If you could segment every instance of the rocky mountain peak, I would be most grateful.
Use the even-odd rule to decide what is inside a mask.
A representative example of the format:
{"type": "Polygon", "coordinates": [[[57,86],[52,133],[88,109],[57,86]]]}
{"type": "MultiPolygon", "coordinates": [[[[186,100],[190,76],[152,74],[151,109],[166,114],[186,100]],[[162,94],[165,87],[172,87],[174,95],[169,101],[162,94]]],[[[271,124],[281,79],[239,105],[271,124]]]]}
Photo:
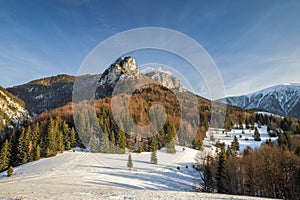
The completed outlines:
{"type": "Polygon", "coordinates": [[[183,88],[181,84],[180,79],[179,79],[170,73],[171,72],[161,70],[161,68],[158,69],[158,70],[146,73],[145,76],[147,76],[160,83],[165,87],[169,88],[170,89],[178,89],[179,91],[183,91],[183,88]]]}
{"type": "Polygon", "coordinates": [[[116,60],[109,68],[105,70],[101,77],[99,81],[99,85],[107,85],[116,84],[121,78],[121,80],[125,80],[129,78],[140,78],[142,75],[139,69],[136,64],[136,62],[134,58],[129,56],[124,58],[122,57],[116,60]]]}

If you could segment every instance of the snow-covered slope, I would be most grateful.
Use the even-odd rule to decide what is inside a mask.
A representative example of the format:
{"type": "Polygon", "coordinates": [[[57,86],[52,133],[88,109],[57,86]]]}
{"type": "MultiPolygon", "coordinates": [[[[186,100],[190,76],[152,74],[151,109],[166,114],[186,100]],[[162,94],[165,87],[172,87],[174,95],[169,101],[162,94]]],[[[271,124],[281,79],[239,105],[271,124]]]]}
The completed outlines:
{"type": "Polygon", "coordinates": [[[0,176],[0,199],[95,199],[257,199],[255,198],[227,195],[190,192],[197,181],[199,174],[192,166],[195,162],[194,158],[198,151],[185,147],[176,146],[176,154],[168,154],[163,150],[158,151],[158,165],[149,164],[150,157],[150,153],[132,153],[133,168],[130,172],[126,166],[128,154],[94,154],[86,152],[65,152],[54,157],[42,159],[38,161],[32,162],[15,168],[14,176],[10,177],[6,177],[4,171],[0,176]],[[176,169],[180,166],[180,170],[176,169]]]}
{"type": "Polygon", "coordinates": [[[219,100],[221,102],[240,107],[248,109],[253,109],[262,111],[266,111],[271,113],[283,116],[291,116],[300,118],[300,84],[290,84],[288,85],[281,85],[275,86],[256,92],[246,95],[234,97],[229,97],[219,100]]]}
{"type": "MultiPolygon", "coordinates": [[[[223,130],[222,129],[218,130],[214,129],[210,130],[207,134],[207,136],[213,136],[214,140],[213,142],[208,140],[210,137],[205,138],[204,143],[205,145],[212,146],[218,141],[221,143],[225,142],[225,147],[230,146],[235,136],[237,137],[239,144],[239,152],[242,153],[245,148],[249,147],[253,149],[259,147],[268,140],[271,140],[272,142],[276,142],[278,138],[276,137],[270,137],[267,131],[267,126],[263,126],[259,128],[256,123],[255,127],[256,126],[257,127],[260,134],[261,141],[255,141],[254,138],[254,130],[244,128],[243,130],[241,129],[233,129],[229,132],[223,132],[223,130]]],[[[213,154],[215,153],[215,147],[213,147],[214,149],[211,153],[213,154]]]]}

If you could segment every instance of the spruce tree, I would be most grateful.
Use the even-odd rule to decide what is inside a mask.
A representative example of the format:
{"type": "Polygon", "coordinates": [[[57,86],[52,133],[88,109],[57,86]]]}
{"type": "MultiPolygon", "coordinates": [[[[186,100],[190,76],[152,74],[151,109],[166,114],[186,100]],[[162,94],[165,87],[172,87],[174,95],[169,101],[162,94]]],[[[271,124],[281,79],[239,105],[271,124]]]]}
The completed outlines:
{"type": "Polygon", "coordinates": [[[158,162],[157,155],[157,151],[152,151],[151,154],[151,158],[150,163],[153,164],[157,164],[158,162]]]}
{"type": "Polygon", "coordinates": [[[223,145],[221,146],[221,150],[218,154],[217,159],[218,157],[217,168],[216,177],[217,185],[217,189],[219,193],[225,193],[226,191],[226,182],[225,184],[226,178],[226,174],[225,170],[226,162],[226,157],[225,146],[223,145]]]}
{"type": "Polygon", "coordinates": [[[34,160],[39,160],[41,155],[41,149],[39,145],[37,145],[34,157],[34,160]]]}
{"type": "Polygon", "coordinates": [[[156,137],[154,135],[151,139],[151,152],[154,152],[158,150],[158,146],[156,137]]]}
{"type": "Polygon", "coordinates": [[[175,147],[177,142],[176,137],[176,132],[175,127],[173,123],[167,123],[167,141],[166,148],[168,153],[176,153],[175,147]]]}
{"type": "Polygon", "coordinates": [[[258,127],[255,127],[254,136],[254,140],[257,141],[261,141],[260,134],[257,128],[258,127]]]}
{"type": "Polygon", "coordinates": [[[8,168],[10,161],[10,151],[8,139],[7,141],[6,139],[1,149],[0,154],[0,171],[6,170],[8,168]]]}
{"type": "Polygon", "coordinates": [[[64,137],[62,131],[59,131],[58,129],[57,135],[57,139],[58,151],[60,151],[60,153],[64,153],[63,152],[65,149],[64,141],[64,137]]]}
{"type": "Polygon", "coordinates": [[[117,140],[118,149],[119,153],[125,153],[126,143],[126,139],[125,132],[124,132],[122,124],[121,125],[118,130],[118,142],[117,140]]]}
{"type": "Polygon", "coordinates": [[[33,142],[34,143],[38,143],[40,138],[40,132],[39,123],[36,123],[34,128],[32,132],[31,139],[33,142]]]}
{"type": "Polygon", "coordinates": [[[33,149],[33,145],[31,140],[31,136],[32,132],[31,126],[27,126],[25,133],[25,139],[23,140],[23,144],[25,151],[26,155],[22,163],[23,164],[24,164],[31,161],[32,160],[31,156],[33,149]]]}
{"type": "Polygon", "coordinates": [[[115,136],[114,131],[112,128],[111,133],[110,138],[111,136],[110,145],[110,153],[115,153],[116,148],[115,147],[115,136]]]}
{"type": "Polygon", "coordinates": [[[209,155],[205,157],[203,163],[203,174],[201,178],[202,178],[204,187],[203,190],[206,192],[212,192],[214,188],[214,180],[213,165],[212,167],[213,158],[209,155]]]}
{"type": "Polygon", "coordinates": [[[17,152],[18,146],[18,137],[17,139],[15,131],[13,131],[10,136],[9,141],[9,148],[10,150],[14,150],[15,151],[11,151],[10,154],[10,158],[11,162],[9,162],[13,165],[16,165],[17,163],[17,159],[18,161],[17,157],[18,151],[17,152]]]}
{"type": "Polygon", "coordinates": [[[107,132],[104,132],[103,135],[103,139],[102,137],[103,143],[103,151],[101,152],[105,153],[109,153],[110,151],[110,146],[109,137],[107,132]]]}
{"type": "Polygon", "coordinates": [[[239,144],[238,140],[236,136],[234,136],[234,139],[231,143],[231,148],[234,152],[238,152],[240,148],[239,149],[239,144]]]}
{"type": "Polygon", "coordinates": [[[195,136],[192,142],[192,147],[197,150],[202,150],[203,146],[203,140],[206,134],[206,130],[204,126],[200,126],[202,127],[199,127],[195,136]]]}
{"type": "Polygon", "coordinates": [[[159,140],[158,141],[160,145],[158,146],[163,147],[165,147],[167,142],[166,136],[164,128],[162,128],[159,134],[159,139],[158,137],[159,140]]]}
{"type": "Polygon", "coordinates": [[[21,131],[21,132],[18,139],[17,152],[17,164],[25,164],[27,161],[27,152],[26,152],[27,150],[25,134],[25,130],[22,126],[21,131]]]}
{"type": "Polygon", "coordinates": [[[32,162],[34,159],[34,153],[35,149],[34,145],[31,140],[30,140],[28,144],[28,146],[27,150],[28,148],[27,152],[28,162],[32,162]]]}
{"type": "Polygon", "coordinates": [[[46,157],[48,157],[55,156],[57,153],[57,137],[57,130],[54,122],[51,116],[49,119],[47,134],[47,142],[46,157]]]}
{"type": "Polygon", "coordinates": [[[132,169],[133,165],[131,154],[129,154],[128,159],[127,166],[129,169],[130,171],[132,169]]]}
{"type": "Polygon", "coordinates": [[[65,150],[69,150],[71,149],[70,140],[69,133],[69,129],[68,124],[64,121],[63,121],[61,129],[62,129],[61,132],[62,130],[63,140],[64,148],[65,150]]]}
{"type": "Polygon", "coordinates": [[[94,135],[91,136],[90,146],[90,150],[92,153],[96,153],[99,152],[100,147],[99,149],[99,147],[100,143],[98,138],[94,135]]]}
{"type": "Polygon", "coordinates": [[[71,147],[75,147],[76,145],[76,136],[74,127],[72,127],[71,132],[70,139],[70,143],[71,147]]]}

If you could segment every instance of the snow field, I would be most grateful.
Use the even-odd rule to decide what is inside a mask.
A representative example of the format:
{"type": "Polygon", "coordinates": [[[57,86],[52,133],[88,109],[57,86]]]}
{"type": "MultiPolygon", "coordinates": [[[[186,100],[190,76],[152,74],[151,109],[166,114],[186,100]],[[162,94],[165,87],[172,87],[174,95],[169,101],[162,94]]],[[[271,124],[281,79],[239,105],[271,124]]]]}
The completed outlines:
{"type": "MultiPolygon", "coordinates": [[[[264,143],[267,139],[271,139],[272,142],[276,142],[277,138],[278,137],[272,137],[270,138],[267,131],[267,126],[263,126],[260,128],[258,128],[260,134],[261,140],[262,141],[255,141],[253,137],[254,133],[254,130],[246,129],[243,130],[239,129],[232,129],[232,131],[226,133],[225,131],[224,134],[222,129],[209,131],[213,134],[214,142],[210,141],[209,142],[209,137],[210,133],[208,131],[207,135],[207,139],[206,137],[203,143],[209,146],[211,146],[215,144],[215,142],[219,141],[222,143],[224,142],[226,146],[225,145],[226,149],[228,145],[230,146],[232,141],[233,141],[234,136],[236,136],[238,140],[240,148],[240,153],[242,153],[244,149],[248,146],[252,148],[253,149],[257,147],[260,147],[262,143],[264,143]],[[244,131],[244,133],[241,132],[244,131]]],[[[215,147],[211,147],[214,149],[215,151],[215,147]]]]}

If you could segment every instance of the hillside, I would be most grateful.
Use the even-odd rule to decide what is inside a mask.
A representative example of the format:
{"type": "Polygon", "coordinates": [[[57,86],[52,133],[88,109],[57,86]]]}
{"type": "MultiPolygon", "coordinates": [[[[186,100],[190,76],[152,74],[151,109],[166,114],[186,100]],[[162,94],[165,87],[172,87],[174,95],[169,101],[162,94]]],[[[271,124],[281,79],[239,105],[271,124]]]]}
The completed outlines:
{"type": "Polygon", "coordinates": [[[23,120],[24,117],[28,114],[26,110],[25,111],[25,106],[24,102],[16,97],[6,90],[4,88],[0,87],[0,131],[2,131],[5,126],[9,125],[10,122],[18,123],[18,122],[23,120]]]}
{"type": "Polygon", "coordinates": [[[31,81],[31,82],[21,85],[9,88],[6,89],[25,102],[26,108],[31,114],[39,114],[47,110],[51,110],[63,106],[72,101],[73,86],[76,79],[83,79],[87,82],[91,82],[95,83],[99,79],[100,75],[89,75],[81,76],[77,77],[64,74],[53,76],[31,81]]]}
{"type": "Polygon", "coordinates": [[[47,109],[51,109],[56,108],[62,106],[71,101],[73,86],[73,82],[75,81],[75,77],[67,75],[57,75],[59,76],[50,77],[32,81],[28,83],[18,86],[8,88],[6,89],[25,102],[26,108],[31,114],[38,114],[42,112],[47,109]]]}
{"type": "Polygon", "coordinates": [[[247,109],[251,109],[261,111],[266,111],[277,115],[284,116],[288,116],[300,118],[300,84],[290,84],[288,85],[279,85],[264,89],[260,91],[245,95],[233,97],[229,97],[219,100],[221,102],[226,103],[230,105],[237,106],[247,109]]]}

